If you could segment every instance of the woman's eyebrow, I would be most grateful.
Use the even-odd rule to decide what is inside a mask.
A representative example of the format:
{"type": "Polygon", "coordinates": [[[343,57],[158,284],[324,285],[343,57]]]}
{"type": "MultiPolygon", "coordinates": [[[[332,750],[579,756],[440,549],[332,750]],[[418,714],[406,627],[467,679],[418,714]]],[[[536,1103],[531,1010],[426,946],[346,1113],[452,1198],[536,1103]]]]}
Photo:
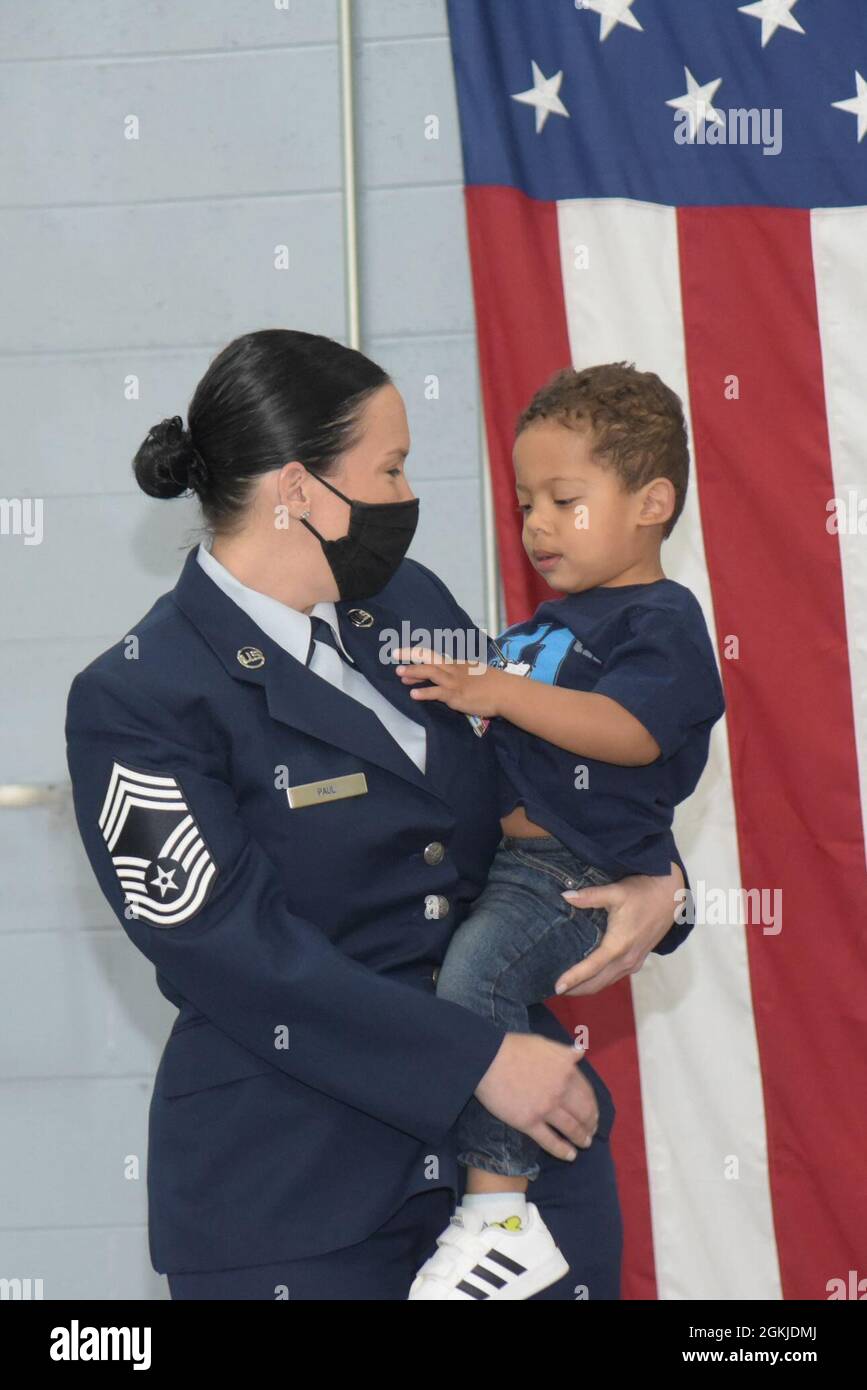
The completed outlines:
{"type": "Polygon", "coordinates": [[[386,455],[384,461],[386,461],[396,456],[404,460],[408,457],[410,450],[401,448],[395,448],[386,455]]]}

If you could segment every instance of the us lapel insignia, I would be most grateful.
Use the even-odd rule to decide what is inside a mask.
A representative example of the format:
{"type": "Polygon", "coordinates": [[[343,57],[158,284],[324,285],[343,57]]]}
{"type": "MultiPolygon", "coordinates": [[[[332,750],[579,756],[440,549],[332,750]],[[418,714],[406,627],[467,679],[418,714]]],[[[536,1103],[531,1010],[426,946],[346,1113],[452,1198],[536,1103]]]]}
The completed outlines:
{"type": "Polygon", "coordinates": [[[370,628],[374,622],[373,616],[366,610],[359,608],[353,608],[348,610],[348,616],[352,624],[357,627],[364,628],[370,628]]]}

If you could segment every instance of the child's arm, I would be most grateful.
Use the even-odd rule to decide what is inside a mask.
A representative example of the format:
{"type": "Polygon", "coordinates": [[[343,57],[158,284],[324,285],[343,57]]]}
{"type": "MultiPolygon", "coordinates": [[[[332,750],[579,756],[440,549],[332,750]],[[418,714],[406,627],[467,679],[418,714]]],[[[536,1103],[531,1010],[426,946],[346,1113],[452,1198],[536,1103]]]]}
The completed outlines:
{"type": "MultiPolygon", "coordinates": [[[[624,766],[644,766],[674,755],[697,726],[708,728],[725,712],[722,686],[708,637],[703,651],[669,615],[651,610],[634,614],[621,640],[609,654],[594,691],[576,691],[491,666],[463,663],[427,665],[430,653],[418,652],[422,663],[396,668],[403,681],[411,685],[428,680],[433,686],[411,691],[415,699],[437,699],[462,712],[499,716],[569,752],[624,766]]],[[[410,656],[410,649],[401,649],[400,658],[410,656]]]]}
{"type": "Polygon", "coordinates": [[[613,699],[596,693],[576,691],[501,672],[493,672],[504,678],[495,696],[497,705],[496,713],[521,728],[573,753],[623,766],[644,766],[653,762],[661,755],[659,745],[643,724],[613,699]]]}
{"type": "Polygon", "coordinates": [[[614,764],[640,766],[652,763],[660,756],[660,747],[642,723],[612,698],[590,692],[573,691],[490,667],[482,669],[469,663],[413,662],[395,669],[405,684],[415,686],[425,680],[433,682],[432,687],[412,690],[415,699],[438,699],[460,712],[503,717],[521,728],[571,752],[614,764]]]}

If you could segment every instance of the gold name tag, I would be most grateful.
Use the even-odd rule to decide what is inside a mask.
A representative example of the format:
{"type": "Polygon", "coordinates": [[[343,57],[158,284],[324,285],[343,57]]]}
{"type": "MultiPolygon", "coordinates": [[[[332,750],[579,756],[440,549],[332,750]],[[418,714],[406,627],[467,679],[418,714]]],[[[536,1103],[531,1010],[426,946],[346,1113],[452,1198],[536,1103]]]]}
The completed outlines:
{"type": "Polygon", "coordinates": [[[355,773],[342,776],[329,780],[304,784],[286,789],[290,808],[295,809],[367,793],[368,789],[365,773],[355,773]]]}

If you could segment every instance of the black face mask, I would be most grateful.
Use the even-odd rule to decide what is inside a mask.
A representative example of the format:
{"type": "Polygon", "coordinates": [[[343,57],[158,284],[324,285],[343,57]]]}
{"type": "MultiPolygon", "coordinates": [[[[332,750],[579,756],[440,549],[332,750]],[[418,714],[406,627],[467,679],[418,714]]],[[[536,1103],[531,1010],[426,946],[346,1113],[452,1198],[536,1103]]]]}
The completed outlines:
{"type": "Polygon", "coordinates": [[[341,599],[361,599],[375,595],[383,589],[400,565],[413,538],[418,522],[419,498],[389,503],[368,503],[348,497],[319,476],[319,481],[350,504],[350,522],[346,536],[330,539],[322,537],[318,530],[302,517],[302,522],[319,540],[336,581],[341,599]]]}

